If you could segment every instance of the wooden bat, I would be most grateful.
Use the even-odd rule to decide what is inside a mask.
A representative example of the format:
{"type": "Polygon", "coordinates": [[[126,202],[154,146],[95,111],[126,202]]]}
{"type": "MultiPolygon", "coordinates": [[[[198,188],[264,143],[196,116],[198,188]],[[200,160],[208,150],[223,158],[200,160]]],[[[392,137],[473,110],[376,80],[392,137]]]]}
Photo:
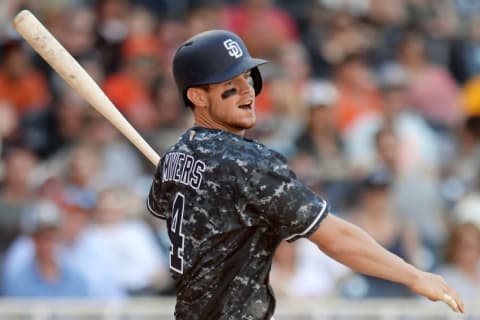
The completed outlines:
{"type": "Polygon", "coordinates": [[[18,32],[49,65],[85,100],[108,120],[117,129],[156,166],[160,162],[160,157],[125,118],[118,110],[97,84],[84,69],[58,41],[29,10],[23,10],[15,16],[13,23],[14,27],[18,32]]]}

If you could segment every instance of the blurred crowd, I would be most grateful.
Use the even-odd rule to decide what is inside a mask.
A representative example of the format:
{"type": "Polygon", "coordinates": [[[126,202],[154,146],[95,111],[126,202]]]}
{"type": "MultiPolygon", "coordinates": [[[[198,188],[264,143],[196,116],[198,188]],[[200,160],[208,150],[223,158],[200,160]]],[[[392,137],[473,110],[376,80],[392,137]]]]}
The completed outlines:
{"type": "MultiPolygon", "coordinates": [[[[299,178],[330,202],[333,212],[364,228],[386,248],[419,267],[441,273],[466,300],[480,297],[480,2],[475,0],[207,0],[57,0],[53,1],[3,0],[0,4],[0,295],[6,297],[84,297],[123,299],[130,296],[173,295],[174,289],[169,276],[169,242],[163,222],[149,215],[144,204],[155,168],[95,110],[89,107],[14,31],[11,18],[24,7],[32,11],[86,69],[130,122],[161,155],[192,122],[191,112],[182,104],[171,73],[171,63],[176,47],[190,36],[211,28],[229,29],[243,37],[252,55],[272,61],[261,68],[265,88],[256,101],[257,125],[247,135],[284,154],[299,178]]],[[[315,298],[329,296],[351,298],[411,296],[405,287],[353,273],[324,255],[306,240],[280,245],[272,267],[272,283],[277,296],[315,298]]]]}

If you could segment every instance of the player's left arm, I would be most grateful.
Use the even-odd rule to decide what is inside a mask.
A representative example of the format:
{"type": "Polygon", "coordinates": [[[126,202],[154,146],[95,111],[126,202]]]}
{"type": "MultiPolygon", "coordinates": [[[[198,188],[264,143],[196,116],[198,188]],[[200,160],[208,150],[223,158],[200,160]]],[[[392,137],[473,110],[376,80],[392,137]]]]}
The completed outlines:
{"type": "Polygon", "coordinates": [[[374,240],[369,234],[362,229],[346,221],[329,213],[324,219],[317,230],[309,237],[321,250],[331,257],[358,272],[403,284],[416,293],[424,296],[434,301],[440,300],[448,304],[454,311],[464,313],[464,304],[456,291],[449,286],[440,276],[420,270],[409,264],[399,257],[385,249],[374,240]]]}

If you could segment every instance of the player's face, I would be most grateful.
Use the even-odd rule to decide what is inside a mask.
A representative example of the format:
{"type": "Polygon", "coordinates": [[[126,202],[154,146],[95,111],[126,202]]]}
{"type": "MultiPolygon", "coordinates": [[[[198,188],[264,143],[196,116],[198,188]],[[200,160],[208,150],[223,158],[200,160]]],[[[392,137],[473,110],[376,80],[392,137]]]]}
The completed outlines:
{"type": "Polygon", "coordinates": [[[255,101],[255,93],[251,76],[250,70],[232,79],[219,84],[215,84],[209,85],[207,90],[208,100],[207,115],[216,127],[237,134],[243,134],[245,130],[251,128],[255,125],[256,121],[254,99],[255,101]]]}

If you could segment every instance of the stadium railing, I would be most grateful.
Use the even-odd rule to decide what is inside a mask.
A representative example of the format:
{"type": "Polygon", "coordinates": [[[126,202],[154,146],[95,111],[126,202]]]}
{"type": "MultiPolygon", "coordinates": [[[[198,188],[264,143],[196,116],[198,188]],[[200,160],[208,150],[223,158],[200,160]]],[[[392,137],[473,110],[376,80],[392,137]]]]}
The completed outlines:
{"type": "MultiPolygon", "coordinates": [[[[377,320],[421,320],[480,319],[480,301],[470,301],[466,303],[467,311],[466,315],[458,315],[449,310],[445,305],[439,302],[435,303],[423,299],[375,300],[308,299],[296,299],[288,300],[280,299],[277,304],[276,320],[377,320]]],[[[146,299],[128,299],[120,301],[76,300],[40,299],[0,299],[0,320],[155,320],[169,320],[173,319],[174,300],[167,298],[150,298],[146,299]]]]}

